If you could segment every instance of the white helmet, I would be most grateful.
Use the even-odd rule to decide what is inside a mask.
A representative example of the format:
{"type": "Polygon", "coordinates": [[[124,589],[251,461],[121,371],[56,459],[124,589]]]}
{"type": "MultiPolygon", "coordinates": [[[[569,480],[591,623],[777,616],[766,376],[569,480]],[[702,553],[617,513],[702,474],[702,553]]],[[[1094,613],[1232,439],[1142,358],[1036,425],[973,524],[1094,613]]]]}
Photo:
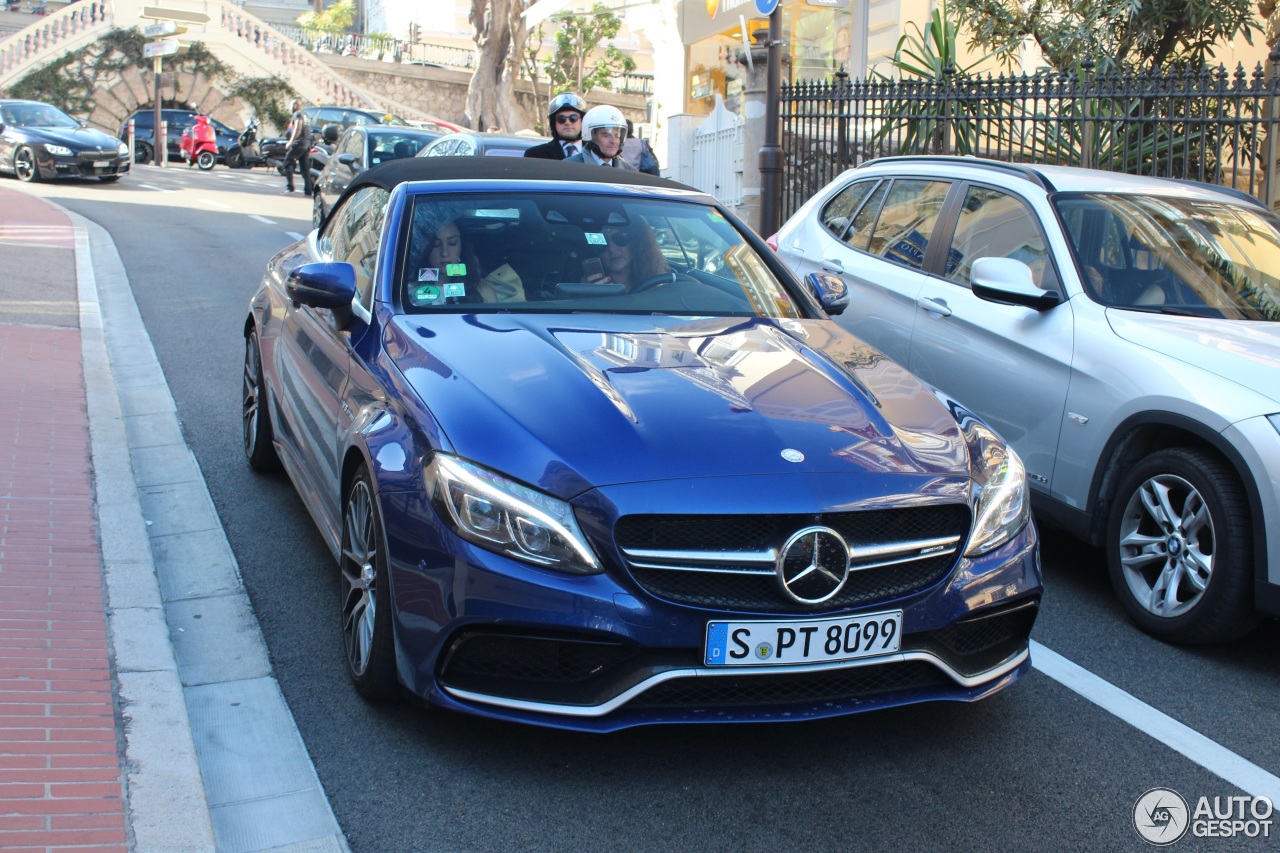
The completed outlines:
{"type": "Polygon", "coordinates": [[[594,147],[593,135],[595,130],[607,128],[618,129],[621,141],[625,139],[627,130],[627,121],[618,108],[607,105],[599,105],[588,110],[584,116],[582,136],[585,143],[594,147]]]}

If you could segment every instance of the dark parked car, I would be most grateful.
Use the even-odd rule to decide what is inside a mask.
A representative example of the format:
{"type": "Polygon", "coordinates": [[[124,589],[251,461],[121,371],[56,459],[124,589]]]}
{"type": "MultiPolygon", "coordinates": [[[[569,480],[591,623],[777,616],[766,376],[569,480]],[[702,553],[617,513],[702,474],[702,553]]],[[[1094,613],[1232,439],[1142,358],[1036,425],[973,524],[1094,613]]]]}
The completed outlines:
{"type": "Polygon", "coordinates": [[[12,174],[24,181],[46,180],[65,177],[98,178],[104,182],[113,182],[129,171],[128,148],[106,133],[86,126],[52,105],[34,101],[0,99],[0,171],[12,174]]]}
{"type": "MultiPolygon", "coordinates": [[[[163,109],[161,120],[167,122],[166,142],[168,162],[182,162],[180,143],[182,132],[194,126],[198,112],[187,110],[163,109]]],[[[142,110],[134,113],[131,117],[134,121],[135,131],[135,161],[139,163],[153,162],[155,158],[154,151],[155,135],[153,110],[142,110]]],[[[224,162],[227,150],[238,143],[240,132],[210,117],[210,124],[215,129],[218,149],[218,162],[224,162]]],[[[121,125],[118,135],[121,140],[127,142],[128,120],[121,125]]]]}
{"type": "MultiPolygon", "coordinates": [[[[315,182],[313,208],[313,227],[317,227],[352,180],[364,170],[391,160],[412,157],[424,146],[440,136],[439,132],[404,126],[374,125],[362,125],[349,128],[337,141],[333,152],[325,157],[326,163],[315,182]]],[[[319,153],[313,149],[313,160],[319,153]]]]}
{"type": "Polygon", "coordinates": [[[318,142],[325,128],[330,125],[337,125],[341,132],[353,126],[384,125],[403,127],[409,126],[405,120],[391,113],[347,107],[331,106],[312,106],[301,109],[311,127],[314,142],[318,142]]]}
{"type": "Polygon", "coordinates": [[[547,142],[549,138],[543,137],[498,133],[483,133],[464,131],[441,137],[421,151],[417,156],[422,157],[453,156],[494,156],[523,157],[524,151],[531,147],[547,142]]]}
{"type": "Polygon", "coordinates": [[[411,694],[448,709],[547,726],[602,731],[649,723],[802,720],[935,700],[976,701],[1010,685],[1030,668],[1029,636],[1041,594],[1039,554],[1022,464],[1006,443],[977,418],[829,320],[847,305],[847,289],[830,275],[796,278],[750,229],[708,195],[642,173],[616,171],[603,183],[597,167],[521,158],[474,157],[457,160],[406,158],[357,175],[319,230],[270,258],[244,324],[243,437],[250,466],[262,471],[283,464],[341,571],[340,628],[354,688],[369,699],[411,694]]]}

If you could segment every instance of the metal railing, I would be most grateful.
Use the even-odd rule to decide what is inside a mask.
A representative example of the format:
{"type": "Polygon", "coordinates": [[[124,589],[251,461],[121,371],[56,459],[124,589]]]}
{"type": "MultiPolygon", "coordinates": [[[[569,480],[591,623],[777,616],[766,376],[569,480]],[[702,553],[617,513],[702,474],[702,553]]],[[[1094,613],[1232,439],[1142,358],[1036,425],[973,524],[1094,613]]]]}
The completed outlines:
{"type": "Polygon", "coordinates": [[[1137,174],[1181,178],[1233,186],[1268,200],[1273,192],[1271,168],[1277,154],[1275,125],[1280,121],[1280,77],[1267,77],[1260,66],[1250,76],[1244,69],[1092,76],[1088,61],[1082,74],[973,78],[946,75],[940,80],[851,80],[841,72],[831,82],[805,82],[781,87],[781,114],[784,153],[782,214],[784,218],[843,170],[877,157],[900,154],[968,154],[1014,162],[1079,166],[1137,174]]]}

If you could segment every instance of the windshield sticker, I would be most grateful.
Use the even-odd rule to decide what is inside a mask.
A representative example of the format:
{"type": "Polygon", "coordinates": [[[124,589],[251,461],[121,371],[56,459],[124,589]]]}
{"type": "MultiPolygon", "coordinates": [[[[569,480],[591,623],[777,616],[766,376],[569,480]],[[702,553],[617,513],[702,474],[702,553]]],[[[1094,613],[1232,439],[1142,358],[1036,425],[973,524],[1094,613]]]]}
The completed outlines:
{"type": "Polygon", "coordinates": [[[432,285],[423,285],[412,290],[410,298],[412,303],[416,306],[430,305],[440,301],[442,295],[439,287],[432,285]]]}
{"type": "Polygon", "coordinates": [[[588,244],[603,246],[607,245],[607,240],[603,233],[593,232],[585,232],[585,236],[588,244]]]}
{"type": "Polygon", "coordinates": [[[446,265],[446,275],[452,277],[465,277],[467,273],[467,268],[465,263],[451,263],[446,265]]]}
{"type": "Polygon", "coordinates": [[[417,280],[421,282],[431,282],[438,281],[439,275],[438,268],[423,268],[418,271],[417,280]]]}
{"type": "Polygon", "coordinates": [[[727,222],[724,216],[718,212],[713,211],[708,214],[708,219],[713,222],[722,224],[727,222]]]}
{"type": "Polygon", "coordinates": [[[465,284],[460,282],[451,282],[444,285],[444,294],[446,298],[461,298],[466,296],[465,284]]]}

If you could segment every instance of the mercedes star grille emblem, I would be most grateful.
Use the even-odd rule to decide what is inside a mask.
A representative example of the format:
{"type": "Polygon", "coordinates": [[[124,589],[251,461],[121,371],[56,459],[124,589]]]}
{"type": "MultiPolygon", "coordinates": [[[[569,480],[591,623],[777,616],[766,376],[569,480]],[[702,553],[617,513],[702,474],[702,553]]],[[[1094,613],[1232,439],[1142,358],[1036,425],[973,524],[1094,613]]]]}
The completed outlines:
{"type": "Polygon", "coordinates": [[[846,581],[849,571],[849,549],[844,539],[835,531],[825,527],[808,527],[794,534],[786,542],[777,561],[776,570],[784,592],[797,602],[811,605],[825,602],[837,594],[846,581]]]}

